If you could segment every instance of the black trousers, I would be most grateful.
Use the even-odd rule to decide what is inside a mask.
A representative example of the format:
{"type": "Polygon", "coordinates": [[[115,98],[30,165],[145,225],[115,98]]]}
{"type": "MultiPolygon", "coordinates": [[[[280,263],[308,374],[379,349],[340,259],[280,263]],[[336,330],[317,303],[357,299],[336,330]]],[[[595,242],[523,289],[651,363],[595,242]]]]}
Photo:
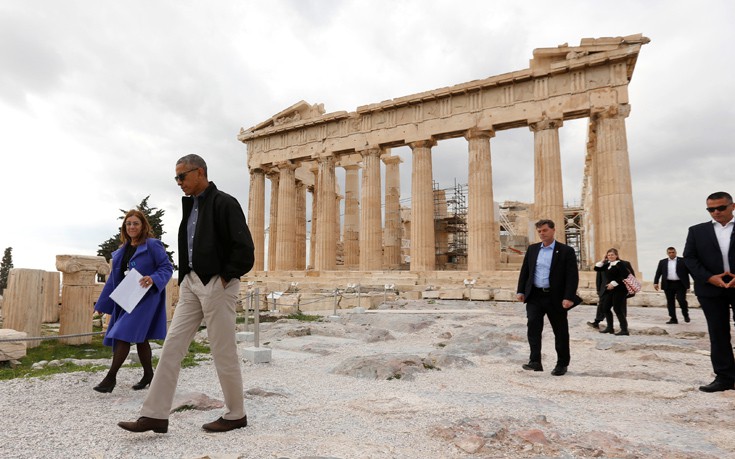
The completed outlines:
{"type": "Polygon", "coordinates": [[[667,287],[664,291],[666,297],[668,312],[671,319],[678,320],[677,318],[675,300],[678,301],[680,307],[684,318],[689,318],[688,307],[688,303],[686,297],[686,290],[681,282],[682,281],[667,281],[667,287]]]}
{"type": "Polygon", "coordinates": [[[716,379],[729,384],[735,382],[735,359],[731,342],[730,310],[735,304],[735,290],[722,288],[722,294],[716,297],[698,297],[701,308],[706,318],[711,348],[711,360],[716,379]]]}
{"type": "Polygon", "coordinates": [[[600,297],[600,303],[603,309],[608,328],[614,328],[613,323],[613,310],[620,323],[620,328],[623,332],[628,330],[627,313],[627,291],[624,286],[619,286],[607,291],[600,297]]]}
{"type": "Polygon", "coordinates": [[[568,310],[564,309],[561,304],[554,304],[549,294],[539,293],[533,290],[526,303],[527,317],[527,335],[530,348],[530,362],[541,362],[542,336],[544,324],[544,316],[548,316],[555,338],[555,346],[557,357],[556,366],[568,366],[570,361],[569,329],[567,316],[568,310]]]}

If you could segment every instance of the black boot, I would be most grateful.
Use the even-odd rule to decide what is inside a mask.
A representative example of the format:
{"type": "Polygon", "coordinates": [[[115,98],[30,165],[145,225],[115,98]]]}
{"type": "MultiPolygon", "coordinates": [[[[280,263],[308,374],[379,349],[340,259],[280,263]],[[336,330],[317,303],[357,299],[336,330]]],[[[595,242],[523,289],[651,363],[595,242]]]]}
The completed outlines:
{"type": "Polygon", "coordinates": [[[614,328],[608,326],[608,327],[599,331],[601,333],[608,333],[613,334],[614,332],[614,328]]]}
{"type": "Polygon", "coordinates": [[[113,349],[113,356],[110,368],[106,376],[101,383],[93,388],[96,391],[104,393],[111,393],[116,384],[116,376],[120,368],[127,358],[130,347],[130,343],[116,340],[113,349]]]}
{"type": "Polygon", "coordinates": [[[106,377],[102,382],[92,389],[96,391],[102,393],[111,393],[116,385],[116,379],[109,379],[106,377]]]}
{"type": "Polygon", "coordinates": [[[153,378],[152,374],[148,376],[144,374],[143,378],[140,381],[134,385],[132,387],[133,390],[140,390],[144,389],[149,386],[149,385],[153,378]]]}
{"type": "Polygon", "coordinates": [[[136,384],[132,386],[133,390],[140,390],[145,389],[149,385],[153,378],[152,357],[152,353],[149,342],[147,340],[136,345],[136,346],[140,362],[144,371],[143,378],[136,384]]]}

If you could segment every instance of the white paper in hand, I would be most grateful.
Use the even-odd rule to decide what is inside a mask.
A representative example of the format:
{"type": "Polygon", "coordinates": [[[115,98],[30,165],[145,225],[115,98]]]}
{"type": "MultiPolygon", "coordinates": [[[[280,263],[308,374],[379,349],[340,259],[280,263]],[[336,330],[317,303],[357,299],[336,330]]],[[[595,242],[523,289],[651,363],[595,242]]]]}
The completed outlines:
{"type": "Polygon", "coordinates": [[[132,268],[121,282],[110,295],[110,298],[123,308],[128,313],[132,313],[132,312],[150,287],[151,286],[141,287],[139,281],[143,276],[134,268],[132,268]]]}

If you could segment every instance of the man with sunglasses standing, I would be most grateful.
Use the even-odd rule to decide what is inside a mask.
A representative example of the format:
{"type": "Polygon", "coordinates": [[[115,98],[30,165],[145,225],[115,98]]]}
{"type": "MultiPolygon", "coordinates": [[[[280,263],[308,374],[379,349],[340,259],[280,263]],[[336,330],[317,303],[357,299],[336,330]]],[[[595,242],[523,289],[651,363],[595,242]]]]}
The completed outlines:
{"type": "Polygon", "coordinates": [[[235,198],[218,190],[214,183],[208,180],[206,163],[200,156],[191,154],[177,160],[175,180],[186,196],[182,197],[183,215],[179,230],[179,299],[153,380],[137,421],[117,423],[120,427],[128,431],[166,433],[168,429],[168,419],[176,388],[181,363],[195,334],[204,319],[211,351],[224,397],[226,411],[222,417],[201,427],[208,432],[223,432],[247,426],[247,417],[244,410],[243,385],[236,339],[236,302],[238,298],[240,277],[249,271],[254,263],[254,244],[241,207],[235,198]]]}
{"type": "Polygon", "coordinates": [[[735,241],[733,234],[735,223],[733,216],[734,206],[732,196],[725,192],[717,192],[707,196],[706,208],[713,220],[690,227],[683,254],[684,261],[694,281],[694,290],[706,318],[711,347],[711,362],[716,376],[712,383],[698,387],[703,392],[714,392],[732,390],[735,384],[735,359],[731,342],[730,323],[730,310],[735,304],[735,277],[730,271],[735,268],[735,241]]]}

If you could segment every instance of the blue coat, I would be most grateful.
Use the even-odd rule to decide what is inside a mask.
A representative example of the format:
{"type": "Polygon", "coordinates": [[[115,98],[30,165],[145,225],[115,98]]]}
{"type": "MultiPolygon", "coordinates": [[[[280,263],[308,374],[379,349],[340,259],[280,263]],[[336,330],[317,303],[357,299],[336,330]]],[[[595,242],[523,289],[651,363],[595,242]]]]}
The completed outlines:
{"type": "Polygon", "coordinates": [[[106,334],[103,341],[105,345],[114,347],[115,340],[124,341],[130,343],[140,343],[150,339],[164,339],[166,335],[166,299],[165,288],[173,273],[173,267],[169,259],[162,242],[155,238],[147,238],[146,243],[138,246],[129,263],[130,268],[134,267],[142,276],[151,276],[153,284],[130,315],[126,312],[109,297],[110,293],[119,285],[123,278],[121,268],[125,245],[112,253],[112,271],[95,306],[94,310],[111,315],[106,334]]]}

